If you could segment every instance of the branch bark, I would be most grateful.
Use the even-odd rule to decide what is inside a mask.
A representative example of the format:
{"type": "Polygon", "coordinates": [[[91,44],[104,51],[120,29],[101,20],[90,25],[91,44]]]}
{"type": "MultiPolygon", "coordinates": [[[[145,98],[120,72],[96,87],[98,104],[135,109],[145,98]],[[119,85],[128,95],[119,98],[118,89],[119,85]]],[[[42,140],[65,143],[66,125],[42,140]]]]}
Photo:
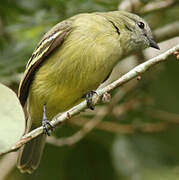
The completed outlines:
{"type": "Polygon", "coordinates": [[[154,37],[155,35],[155,39],[158,43],[159,42],[166,40],[167,40],[174,37],[179,36],[179,21],[177,21],[172,23],[171,23],[163,27],[157,29],[153,31],[154,37]]]}
{"type": "Polygon", "coordinates": [[[143,3],[139,0],[125,0],[121,2],[118,7],[119,10],[129,11],[134,13],[141,14],[145,14],[160,10],[162,10],[172,6],[176,3],[178,2],[175,0],[167,0],[163,1],[163,0],[155,2],[150,2],[146,4],[143,3]]]}
{"type": "MultiPolygon", "coordinates": [[[[161,54],[160,55],[149,60],[137,66],[127,73],[121,77],[117,80],[105,87],[96,91],[97,93],[96,97],[93,100],[94,104],[96,104],[100,101],[100,97],[104,94],[111,91],[116,88],[123,85],[129,81],[140,75],[145,72],[158,63],[166,61],[168,56],[172,54],[176,51],[179,50],[179,44],[174,47],[161,54]]],[[[52,119],[51,124],[55,127],[59,126],[59,125],[67,120],[73,116],[80,113],[80,112],[85,110],[86,108],[87,110],[87,105],[86,101],[84,101],[82,102],[76,106],[75,106],[69,110],[63,113],[58,114],[57,116],[52,119]]],[[[19,142],[18,142],[8,151],[0,154],[1,155],[9,152],[14,151],[20,148],[21,146],[30,141],[34,138],[43,133],[43,128],[42,126],[36,129],[35,129],[27,134],[24,135],[19,142]]]]}

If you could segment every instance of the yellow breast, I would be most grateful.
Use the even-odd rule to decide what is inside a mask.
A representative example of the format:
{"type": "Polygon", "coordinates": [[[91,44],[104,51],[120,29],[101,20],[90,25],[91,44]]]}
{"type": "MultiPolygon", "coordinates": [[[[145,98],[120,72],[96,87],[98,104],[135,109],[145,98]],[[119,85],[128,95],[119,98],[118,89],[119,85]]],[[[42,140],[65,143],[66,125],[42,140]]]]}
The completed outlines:
{"type": "MultiPolygon", "coordinates": [[[[62,112],[70,108],[81,101],[83,96],[90,91],[95,89],[101,84],[111,71],[113,67],[121,55],[120,46],[116,32],[111,28],[111,24],[109,23],[99,26],[99,24],[96,17],[91,17],[92,23],[86,24],[86,21],[84,17],[77,19],[74,23],[74,29],[66,39],[61,47],[53,52],[39,69],[36,73],[32,84],[29,92],[28,105],[29,112],[32,119],[41,119],[42,115],[42,108],[44,104],[46,104],[47,112],[47,117],[50,119],[54,117],[57,113],[62,112]],[[107,28],[103,28],[103,26],[107,26],[107,28]]],[[[97,18],[103,18],[102,16],[97,18]]]]}

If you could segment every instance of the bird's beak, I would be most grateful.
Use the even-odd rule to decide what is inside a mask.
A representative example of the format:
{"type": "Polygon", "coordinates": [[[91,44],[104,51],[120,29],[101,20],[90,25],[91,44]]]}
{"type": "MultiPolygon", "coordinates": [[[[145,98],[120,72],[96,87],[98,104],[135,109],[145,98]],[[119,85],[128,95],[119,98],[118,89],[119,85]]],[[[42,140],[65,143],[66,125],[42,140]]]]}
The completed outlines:
{"type": "Polygon", "coordinates": [[[156,48],[156,49],[160,50],[160,49],[156,42],[152,39],[148,37],[149,43],[150,43],[150,47],[156,48]]]}

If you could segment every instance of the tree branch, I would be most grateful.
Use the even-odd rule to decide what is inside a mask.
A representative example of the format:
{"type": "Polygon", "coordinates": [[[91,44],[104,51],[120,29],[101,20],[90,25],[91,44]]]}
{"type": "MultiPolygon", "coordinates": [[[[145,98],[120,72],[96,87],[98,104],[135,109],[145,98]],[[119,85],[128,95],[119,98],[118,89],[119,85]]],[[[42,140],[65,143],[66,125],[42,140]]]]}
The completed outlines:
{"type": "Polygon", "coordinates": [[[176,3],[176,0],[164,0],[166,1],[161,0],[163,1],[153,2],[149,3],[144,6],[144,7],[140,9],[139,13],[142,14],[150,13],[154,11],[162,10],[167,8],[170,7],[176,3]]]}
{"type": "Polygon", "coordinates": [[[155,40],[158,42],[160,42],[174,37],[179,35],[179,21],[177,21],[172,23],[171,23],[163,27],[157,29],[153,31],[154,37],[155,35],[155,40]]]}
{"type": "Polygon", "coordinates": [[[135,13],[141,14],[145,14],[160,10],[166,9],[166,8],[170,7],[176,3],[178,2],[175,0],[167,0],[163,1],[163,0],[155,2],[150,2],[146,4],[143,3],[139,0],[125,0],[121,2],[118,7],[119,10],[129,11],[135,13]]]}
{"type": "MultiPolygon", "coordinates": [[[[108,132],[111,133],[131,134],[133,133],[140,132],[148,133],[156,131],[154,132],[157,132],[166,129],[168,124],[169,124],[168,122],[150,123],[144,123],[140,124],[140,126],[137,124],[123,124],[112,122],[107,121],[98,122],[100,123],[95,126],[95,129],[108,132]]],[[[77,118],[79,119],[75,119],[75,121],[70,120],[70,122],[73,126],[74,125],[81,127],[79,126],[84,126],[88,121],[85,119],[80,118],[82,119],[77,118]]],[[[89,121],[91,121],[90,119],[89,121]]]]}
{"type": "Polygon", "coordinates": [[[165,111],[153,109],[146,112],[151,116],[151,117],[156,118],[161,120],[172,124],[172,123],[175,124],[179,124],[179,114],[177,114],[165,111]]]}
{"type": "Polygon", "coordinates": [[[47,139],[48,143],[58,146],[62,146],[67,145],[69,146],[74,144],[78,142],[85,136],[101,122],[106,115],[106,111],[100,110],[99,110],[94,118],[84,124],[82,125],[84,125],[81,130],[80,130],[73,135],[69,137],[65,138],[62,138],[58,139],[54,137],[50,137],[47,139]]]}
{"type": "MultiPolygon", "coordinates": [[[[127,73],[117,80],[105,87],[96,91],[98,93],[97,94],[93,100],[93,101],[95,105],[98,101],[99,103],[100,98],[104,93],[109,92],[118,87],[125,84],[126,83],[132,79],[145,72],[155,65],[161,62],[163,62],[167,60],[167,57],[176,51],[179,50],[179,44],[165,52],[160,55],[149,60],[137,66],[127,73]]],[[[68,119],[86,109],[87,109],[87,105],[86,101],[84,101],[82,102],[76,106],[75,106],[69,110],[63,113],[58,114],[57,116],[52,119],[51,124],[55,127],[59,126],[62,122],[64,122],[68,119]]],[[[23,145],[39,135],[43,133],[43,128],[42,126],[36,129],[35,129],[27,134],[24,135],[19,142],[18,142],[8,151],[0,154],[0,155],[3,154],[13,151],[17,150],[19,148],[23,145]]]]}

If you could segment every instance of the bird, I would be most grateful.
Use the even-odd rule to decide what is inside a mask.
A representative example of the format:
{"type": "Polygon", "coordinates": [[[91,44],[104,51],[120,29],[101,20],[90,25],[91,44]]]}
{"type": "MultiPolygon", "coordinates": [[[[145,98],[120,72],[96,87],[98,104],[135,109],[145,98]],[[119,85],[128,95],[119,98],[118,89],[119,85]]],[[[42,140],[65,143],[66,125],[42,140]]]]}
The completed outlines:
{"type": "Polygon", "coordinates": [[[153,39],[152,33],[150,28],[146,21],[137,15],[124,11],[112,11],[108,12],[81,13],[71,17],[57,24],[45,34],[38,44],[28,62],[24,73],[19,85],[18,96],[21,103],[26,112],[26,133],[36,128],[42,124],[44,128],[44,133],[40,135],[26,144],[20,149],[17,165],[21,172],[32,173],[39,165],[45,143],[46,136],[49,135],[48,126],[51,127],[50,120],[59,113],[67,110],[83,101],[85,97],[91,97],[97,88],[108,78],[114,67],[123,57],[133,52],[142,50],[147,47],[152,47],[158,49],[160,48],[153,39]]]}

